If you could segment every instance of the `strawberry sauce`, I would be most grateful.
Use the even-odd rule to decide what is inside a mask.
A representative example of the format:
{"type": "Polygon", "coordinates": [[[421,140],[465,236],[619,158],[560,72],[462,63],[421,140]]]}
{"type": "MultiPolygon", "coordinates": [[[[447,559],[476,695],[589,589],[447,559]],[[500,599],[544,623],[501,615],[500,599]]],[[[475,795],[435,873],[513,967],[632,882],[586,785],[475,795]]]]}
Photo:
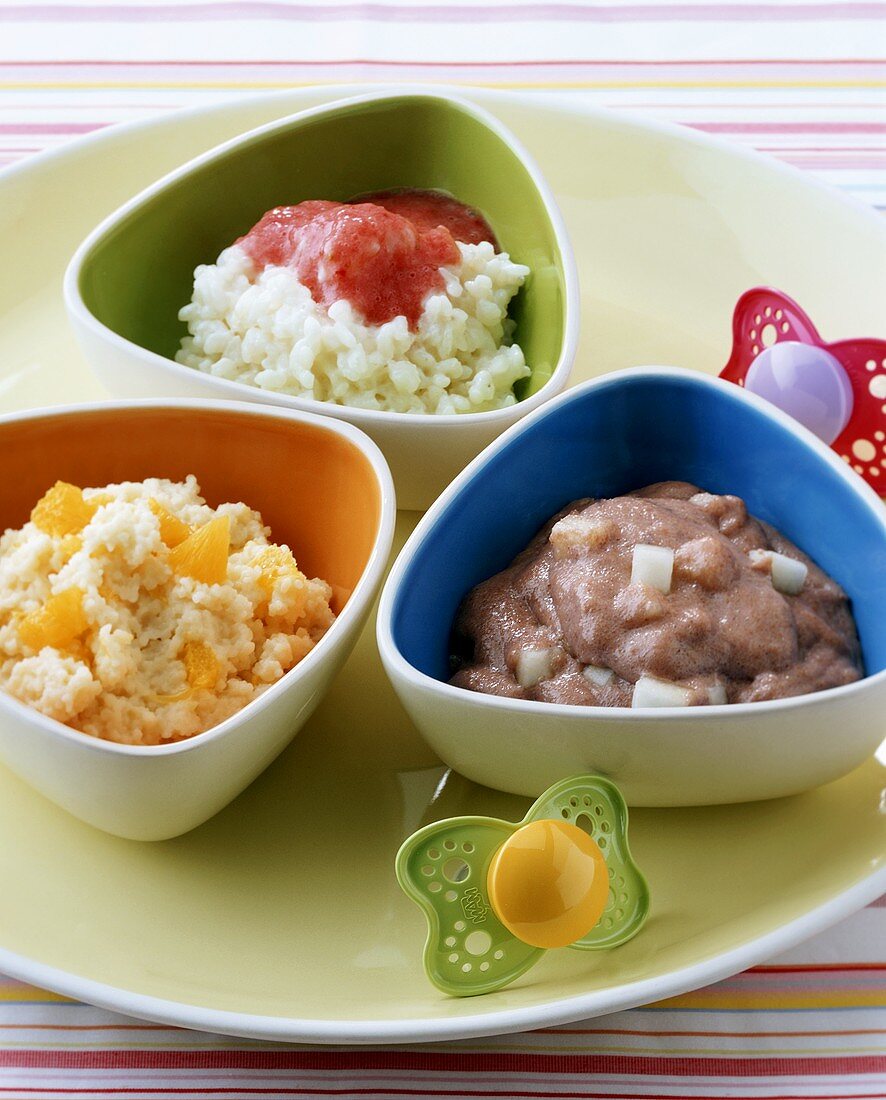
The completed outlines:
{"type": "Polygon", "coordinates": [[[456,241],[472,244],[488,241],[499,251],[498,244],[491,228],[483,216],[476,210],[441,192],[415,189],[396,189],[359,196],[360,203],[371,203],[404,217],[421,229],[429,229],[444,226],[456,241]]]}
{"type": "Polygon", "coordinates": [[[457,263],[460,257],[455,241],[496,243],[490,228],[480,213],[442,193],[431,191],[403,190],[377,193],[346,203],[317,200],[272,209],[238,243],[260,268],[271,265],[292,267],[317,303],[326,306],[345,298],[367,323],[380,325],[402,314],[415,329],[427,295],[444,287],[439,268],[457,263]]]}

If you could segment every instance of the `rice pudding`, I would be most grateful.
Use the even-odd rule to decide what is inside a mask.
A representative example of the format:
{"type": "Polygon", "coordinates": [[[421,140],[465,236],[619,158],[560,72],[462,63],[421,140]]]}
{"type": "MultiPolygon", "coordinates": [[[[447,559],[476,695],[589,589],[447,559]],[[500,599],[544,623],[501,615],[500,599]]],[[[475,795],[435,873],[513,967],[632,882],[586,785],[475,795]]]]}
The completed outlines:
{"type": "Polygon", "coordinates": [[[506,408],[517,401],[513,385],[531,374],[520,346],[512,341],[514,323],[508,316],[509,304],[529,275],[529,267],[512,262],[479,212],[440,192],[406,189],[362,195],[346,203],[313,200],[269,210],[250,231],[220,254],[216,262],[196,268],[192,300],[178,313],[189,329],[176,356],[176,362],[213,375],[275,392],[364,409],[410,413],[457,414],[506,408]]]}

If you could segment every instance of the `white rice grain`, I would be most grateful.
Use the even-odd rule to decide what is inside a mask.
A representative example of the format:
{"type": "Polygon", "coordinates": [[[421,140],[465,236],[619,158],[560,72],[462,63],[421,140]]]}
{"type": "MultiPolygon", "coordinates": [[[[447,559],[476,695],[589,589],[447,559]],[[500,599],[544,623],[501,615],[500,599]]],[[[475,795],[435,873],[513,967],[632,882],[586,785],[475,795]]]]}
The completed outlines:
{"type": "Polygon", "coordinates": [[[196,268],[192,301],[178,313],[190,331],[175,358],[179,363],[210,374],[274,392],[360,408],[410,413],[451,414],[501,409],[516,403],[513,384],[531,374],[520,346],[511,342],[514,324],[507,316],[508,305],[530,272],[485,241],[479,244],[458,243],[462,261],[442,270],[443,290],[428,296],[414,332],[402,315],[380,326],[363,323],[347,301],[341,300],[326,308],[316,302],[291,268],[271,265],[259,271],[247,253],[237,244],[221,252],[217,263],[196,268]]]}

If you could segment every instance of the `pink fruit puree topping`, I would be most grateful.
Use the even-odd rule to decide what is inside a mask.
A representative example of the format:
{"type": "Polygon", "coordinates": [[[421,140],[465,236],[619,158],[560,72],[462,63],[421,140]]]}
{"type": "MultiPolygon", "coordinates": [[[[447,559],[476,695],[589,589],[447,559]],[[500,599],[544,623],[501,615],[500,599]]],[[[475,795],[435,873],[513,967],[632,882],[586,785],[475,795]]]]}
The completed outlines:
{"type": "Polygon", "coordinates": [[[346,204],[316,199],[270,210],[238,243],[260,268],[271,265],[293,267],[300,281],[308,287],[314,300],[326,307],[345,298],[367,323],[381,325],[402,314],[415,329],[427,296],[444,285],[438,268],[457,263],[460,255],[455,242],[476,243],[483,241],[497,242],[482,215],[444,194],[432,191],[406,190],[377,193],[346,204]]]}

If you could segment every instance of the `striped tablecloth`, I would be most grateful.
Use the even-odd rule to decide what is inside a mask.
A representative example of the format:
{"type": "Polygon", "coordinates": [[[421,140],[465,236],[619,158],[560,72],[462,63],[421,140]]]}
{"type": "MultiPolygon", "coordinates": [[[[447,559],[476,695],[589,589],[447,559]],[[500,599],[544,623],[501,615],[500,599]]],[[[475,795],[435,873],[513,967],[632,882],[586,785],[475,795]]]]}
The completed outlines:
{"type": "Polygon", "coordinates": [[[398,1048],[283,1046],[186,1031],[130,1020],[0,977],[0,1096],[244,1097],[260,1096],[574,1098],[656,1100],[733,1097],[780,1100],[802,1097],[836,1100],[886,1096],[886,903],[885,899],[786,955],[716,985],[659,1004],[567,1026],[503,1037],[398,1048]]]}
{"type": "MultiPolygon", "coordinates": [[[[106,125],[249,90],[325,82],[422,80],[504,86],[635,110],[750,143],[886,210],[886,4],[868,0],[822,3],[803,0],[636,0],[494,0],[482,6],[439,0],[359,3],[354,0],[201,0],[161,3],[0,0],[0,166],[106,125]]],[[[273,1046],[133,1022],[0,977],[0,1096],[253,1097],[257,1096],[660,1097],[846,1098],[886,1096],[886,906],[881,902],[777,960],[707,989],[664,1003],[572,1026],[495,1039],[392,1050],[273,1046]]]]}

